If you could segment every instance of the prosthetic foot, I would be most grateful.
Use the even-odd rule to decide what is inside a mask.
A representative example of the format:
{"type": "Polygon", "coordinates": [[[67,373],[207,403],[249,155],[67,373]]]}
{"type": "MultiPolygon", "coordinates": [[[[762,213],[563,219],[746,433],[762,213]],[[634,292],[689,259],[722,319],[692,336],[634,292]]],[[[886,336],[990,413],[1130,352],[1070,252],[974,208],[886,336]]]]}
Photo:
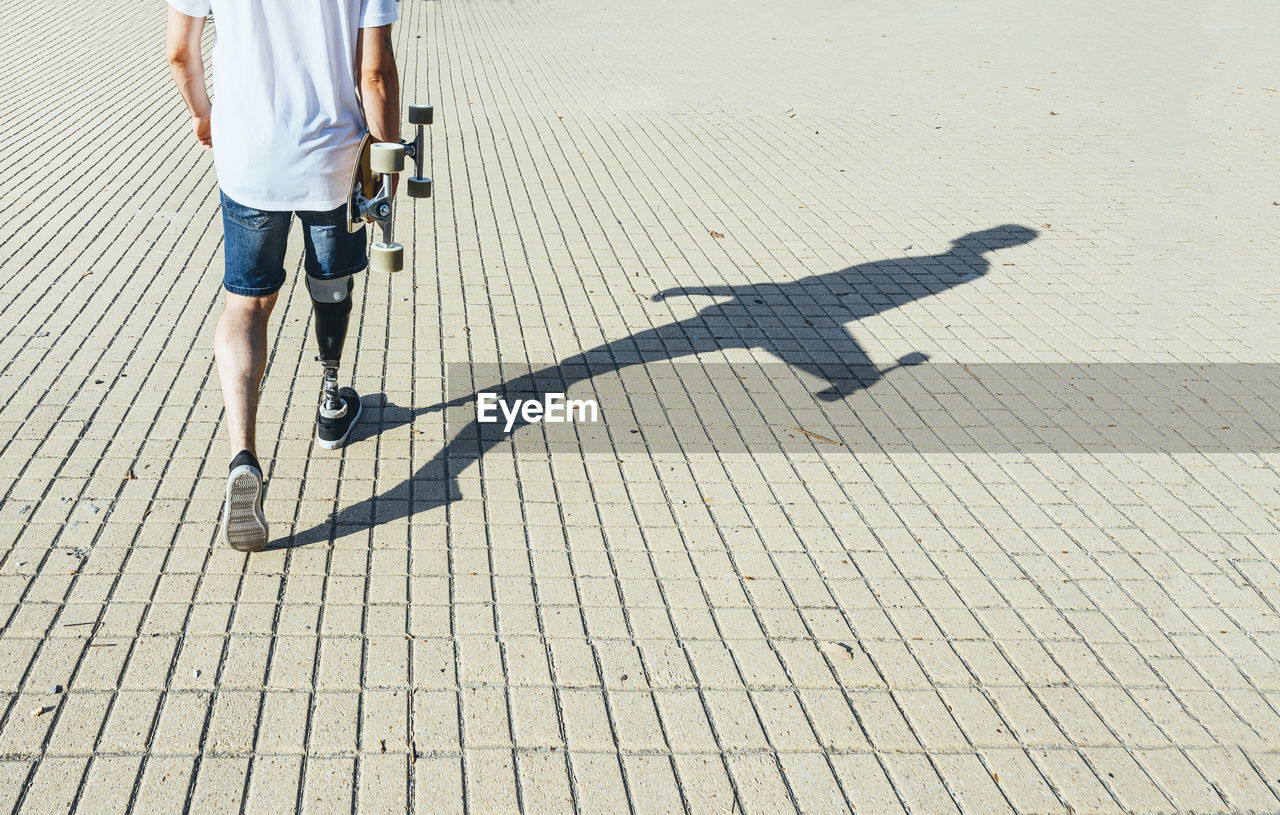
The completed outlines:
{"type": "Polygon", "coordinates": [[[317,358],[323,368],[320,402],[317,415],[317,442],[323,449],[337,449],[345,444],[361,412],[361,401],[358,393],[352,387],[338,387],[337,374],[352,307],[351,293],[354,285],[351,276],[334,280],[324,280],[308,277],[307,284],[313,303],[315,329],[320,352],[317,358]]]}

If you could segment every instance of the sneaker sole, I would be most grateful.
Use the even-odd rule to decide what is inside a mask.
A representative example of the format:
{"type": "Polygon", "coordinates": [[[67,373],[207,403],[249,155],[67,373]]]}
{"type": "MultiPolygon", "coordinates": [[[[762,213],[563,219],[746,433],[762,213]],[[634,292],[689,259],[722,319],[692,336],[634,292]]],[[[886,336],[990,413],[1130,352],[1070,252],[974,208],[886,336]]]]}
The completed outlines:
{"type": "Polygon", "coordinates": [[[316,442],[321,448],[329,450],[337,449],[344,446],[352,430],[358,422],[362,412],[362,406],[361,401],[357,398],[355,415],[348,427],[346,433],[338,439],[329,441],[320,438],[317,431],[316,442]]]}
{"type": "Polygon", "coordinates": [[[247,465],[235,468],[228,480],[223,526],[224,538],[233,549],[244,552],[254,552],[262,550],[268,543],[267,525],[261,509],[262,486],[261,481],[252,468],[247,465]]]}

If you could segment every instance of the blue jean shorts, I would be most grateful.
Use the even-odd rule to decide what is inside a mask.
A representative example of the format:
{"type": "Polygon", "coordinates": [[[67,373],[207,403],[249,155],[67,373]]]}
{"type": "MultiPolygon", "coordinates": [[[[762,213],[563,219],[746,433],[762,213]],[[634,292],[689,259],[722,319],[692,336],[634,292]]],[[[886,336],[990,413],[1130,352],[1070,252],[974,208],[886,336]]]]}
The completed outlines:
{"type": "MultiPolygon", "coordinates": [[[[240,204],[220,192],[223,219],[225,267],[223,286],[228,292],[246,296],[266,296],[277,292],[284,284],[286,273],[284,267],[287,239],[294,212],[262,210],[240,204]]],[[[308,276],[321,279],[341,278],[361,271],[367,266],[366,231],[363,227],[355,233],[348,232],[344,205],[330,211],[300,211],[296,213],[302,223],[305,249],[304,268],[308,276]]]]}

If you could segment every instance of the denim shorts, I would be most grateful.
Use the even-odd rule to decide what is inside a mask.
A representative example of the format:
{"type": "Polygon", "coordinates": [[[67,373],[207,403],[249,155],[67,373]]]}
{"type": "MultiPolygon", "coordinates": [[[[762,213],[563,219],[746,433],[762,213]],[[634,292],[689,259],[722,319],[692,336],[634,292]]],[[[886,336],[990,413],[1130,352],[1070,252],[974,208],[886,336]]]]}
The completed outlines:
{"type": "MultiPolygon", "coordinates": [[[[293,212],[260,210],[240,204],[220,192],[223,218],[225,267],[224,286],[228,292],[246,296],[265,296],[278,292],[285,280],[284,258],[293,212]]],[[[308,276],[321,279],[340,278],[359,272],[367,266],[366,231],[363,227],[355,233],[348,232],[344,205],[330,211],[300,211],[296,213],[302,223],[305,248],[304,268],[308,276]]]]}

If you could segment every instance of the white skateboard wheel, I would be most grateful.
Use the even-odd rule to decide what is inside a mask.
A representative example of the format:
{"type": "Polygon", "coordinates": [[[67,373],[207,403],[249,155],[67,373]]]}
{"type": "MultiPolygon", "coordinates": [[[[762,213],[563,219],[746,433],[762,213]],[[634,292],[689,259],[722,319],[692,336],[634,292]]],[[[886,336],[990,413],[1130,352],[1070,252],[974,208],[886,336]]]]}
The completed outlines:
{"type": "Polygon", "coordinates": [[[433,116],[433,109],[431,105],[409,105],[408,116],[410,125],[415,126],[432,124],[433,116]]]}
{"type": "Polygon", "coordinates": [[[404,246],[398,243],[386,243],[379,241],[372,244],[369,255],[370,267],[375,273],[394,273],[402,270],[404,261],[404,246]]]}
{"type": "Polygon", "coordinates": [[[431,196],[431,179],[411,177],[407,181],[406,191],[410,198],[426,198],[431,196]]]}
{"type": "Polygon", "coordinates": [[[373,172],[381,174],[399,173],[405,169],[405,151],[403,145],[390,143],[378,143],[371,145],[370,160],[370,165],[373,172]]]}

